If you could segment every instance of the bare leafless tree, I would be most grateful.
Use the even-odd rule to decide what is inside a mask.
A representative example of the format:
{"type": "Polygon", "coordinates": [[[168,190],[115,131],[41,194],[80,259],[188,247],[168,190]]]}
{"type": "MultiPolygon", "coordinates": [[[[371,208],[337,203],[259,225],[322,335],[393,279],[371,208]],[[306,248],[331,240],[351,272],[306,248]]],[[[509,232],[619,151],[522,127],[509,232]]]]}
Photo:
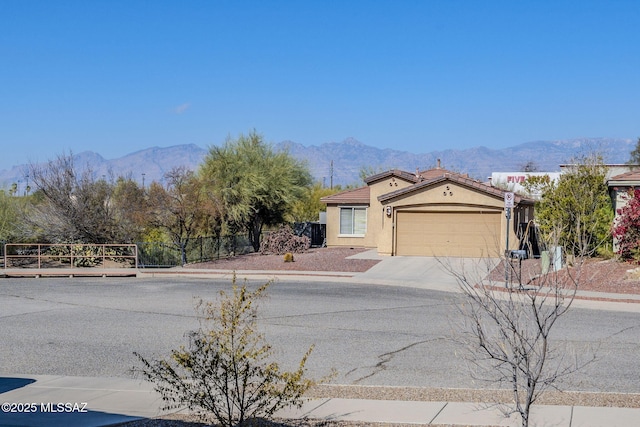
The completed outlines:
{"type": "MultiPolygon", "coordinates": [[[[521,417],[523,427],[529,426],[531,407],[545,390],[557,387],[561,379],[575,372],[594,360],[594,354],[590,352],[580,354],[562,347],[553,340],[552,331],[557,322],[570,308],[575,297],[580,277],[582,258],[577,258],[571,268],[555,269],[552,263],[547,271],[541,271],[539,264],[532,260],[526,264],[530,270],[523,273],[517,269],[508,274],[506,284],[504,272],[487,276],[490,267],[466,269],[446,267],[456,278],[462,292],[462,297],[459,307],[458,330],[455,338],[460,342],[474,379],[487,381],[512,390],[514,404],[503,407],[506,416],[517,412],[521,417]]],[[[503,259],[499,264],[509,269],[512,261],[503,259]]],[[[496,264],[487,263],[491,268],[496,264]]]]}
{"type": "Polygon", "coordinates": [[[133,221],[131,212],[145,210],[142,190],[125,192],[126,187],[136,187],[132,181],[121,177],[115,180],[111,174],[97,177],[95,172],[88,166],[81,169],[75,165],[73,154],[62,155],[44,164],[33,164],[29,166],[29,173],[36,190],[31,199],[31,208],[26,211],[25,217],[26,231],[22,233],[27,240],[37,240],[55,243],[133,243],[140,233],[140,221],[133,221]]]}
{"type": "Polygon", "coordinates": [[[191,171],[183,167],[171,169],[165,176],[167,184],[166,188],[154,181],[149,188],[148,194],[149,214],[148,223],[152,226],[165,231],[173,243],[180,249],[182,265],[187,263],[186,247],[190,239],[206,227],[207,222],[211,216],[205,193],[196,175],[191,171]]]}
{"type": "Polygon", "coordinates": [[[32,237],[52,242],[113,243],[126,239],[117,221],[112,202],[113,186],[104,178],[96,179],[92,170],[88,167],[80,171],[74,166],[73,155],[61,155],[45,164],[30,164],[30,174],[37,192],[36,198],[39,202],[34,205],[26,219],[32,227],[32,237]]]}
{"type": "Polygon", "coordinates": [[[539,168],[537,164],[534,160],[529,160],[525,163],[519,166],[519,170],[523,172],[538,172],[539,168]]]}
{"type": "Polygon", "coordinates": [[[124,235],[129,237],[127,243],[142,241],[144,234],[147,229],[148,222],[149,208],[148,199],[145,194],[145,189],[130,177],[120,177],[115,181],[112,197],[112,205],[115,212],[115,216],[117,223],[122,230],[124,235]]]}

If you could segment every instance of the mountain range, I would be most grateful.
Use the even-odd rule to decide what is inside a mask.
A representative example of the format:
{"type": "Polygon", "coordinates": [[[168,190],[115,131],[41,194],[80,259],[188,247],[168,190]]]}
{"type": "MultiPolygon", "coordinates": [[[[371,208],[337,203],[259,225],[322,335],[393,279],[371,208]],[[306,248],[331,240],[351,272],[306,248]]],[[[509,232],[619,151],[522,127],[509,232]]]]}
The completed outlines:
{"type": "MultiPolygon", "coordinates": [[[[636,140],[615,138],[586,138],[551,141],[535,141],[499,149],[493,149],[482,146],[466,149],[444,148],[440,150],[419,154],[393,149],[381,149],[367,145],[353,138],[348,138],[341,142],[324,143],[318,146],[307,146],[291,141],[285,141],[274,145],[275,150],[286,150],[295,158],[306,161],[314,178],[326,186],[354,184],[361,182],[359,175],[362,170],[373,173],[395,168],[412,172],[418,169],[422,170],[437,166],[439,160],[442,168],[467,174],[483,181],[494,172],[520,171],[528,163],[532,164],[540,171],[551,172],[560,171],[559,165],[569,163],[577,157],[595,152],[601,154],[606,163],[615,164],[626,163],[636,144],[636,140]]],[[[167,147],[154,147],[134,152],[116,159],[105,159],[98,153],[89,150],[74,155],[74,162],[79,168],[89,167],[98,176],[128,176],[139,182],[163,181],[163,175],[174,167],[181,166],[196,170],[208,152],[205,148],[192,144],[167,147]]],[[[0,188],[8,188],[17,182],[20,195],[28,183],[28,164],[13,167],[9,170],[0,170],[0,188]]]]}

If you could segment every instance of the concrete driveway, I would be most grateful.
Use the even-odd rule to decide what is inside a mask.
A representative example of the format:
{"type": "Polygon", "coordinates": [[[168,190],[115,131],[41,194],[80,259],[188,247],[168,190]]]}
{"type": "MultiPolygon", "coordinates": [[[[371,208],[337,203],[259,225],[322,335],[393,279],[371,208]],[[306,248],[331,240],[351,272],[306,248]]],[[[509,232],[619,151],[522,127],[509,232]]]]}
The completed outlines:
{"type": "Polygon", "coordinates": [[[472,258],[401,256],[379,256],[375,250],[370,250],[348,257],[354,259],[374,259],[382,261],[365,272],[357,275],[357,280],[363,280],[368,283],[385,284],[392,284],[420,288],[426,288],[450,292],[458,290],[458,284],[455,276],[451,272],[463,273],[468,277],[478,278],[494,267],[500,259],[472,258]]]}

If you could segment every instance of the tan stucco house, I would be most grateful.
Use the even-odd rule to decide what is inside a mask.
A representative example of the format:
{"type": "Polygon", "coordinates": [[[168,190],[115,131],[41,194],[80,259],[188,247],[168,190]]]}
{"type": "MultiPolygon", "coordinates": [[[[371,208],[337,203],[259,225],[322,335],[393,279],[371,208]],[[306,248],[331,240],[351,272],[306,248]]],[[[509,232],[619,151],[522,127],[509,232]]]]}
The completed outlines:
{"type": "MultiPolygon", "coordinates": [[[[320,199],[327,205],[326,222],[326,246],[343,246],[376,248],[380,255],[447,256],[460,257],[490,257],[502,255],[506,249],[507,219],[505,215],[505,191],[472,179],[465,175],[439,168],[413,173],[398,170],[392,170],[371,176],[365,180],[366,186],[357,189],[346,191],[320,199]]],[[[509,249],[518,249],[517,225],[533,220],[533,200],[516,195],[509,225],[509,249]]]]}

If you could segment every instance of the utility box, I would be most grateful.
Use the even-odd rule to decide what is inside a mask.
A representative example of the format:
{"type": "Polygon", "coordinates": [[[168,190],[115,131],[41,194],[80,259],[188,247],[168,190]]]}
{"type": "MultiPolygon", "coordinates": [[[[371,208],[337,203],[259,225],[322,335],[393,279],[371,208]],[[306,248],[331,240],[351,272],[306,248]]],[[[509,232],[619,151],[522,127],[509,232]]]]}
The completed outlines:
{"type": "Polygon", "coordinates": [[[520,259],[520,260],[528,258],[526,250],[511,250],[509,256],[513,259],[520,259]]]}
{"type": "Polygon", "coordinates": [[[541,254],[541,273],[546,275],[549,271],[550,265],[550,255],[549,251],[542,251],[541,254]]]}

